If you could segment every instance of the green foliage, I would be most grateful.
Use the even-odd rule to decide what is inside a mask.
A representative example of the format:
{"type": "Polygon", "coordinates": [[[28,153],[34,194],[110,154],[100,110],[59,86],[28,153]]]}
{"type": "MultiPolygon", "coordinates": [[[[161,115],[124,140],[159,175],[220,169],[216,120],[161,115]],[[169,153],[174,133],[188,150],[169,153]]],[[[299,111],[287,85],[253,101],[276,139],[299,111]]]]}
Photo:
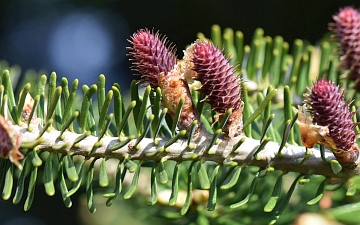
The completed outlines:
{"type": "MultiPolygon", "coordinates": [[[[359,196],[355,191],[360,187],[359,176],[344,177],[342,182],[338,180],[343,168],[335,161],[327,165],[333,168],[333,178],[315,174],[307,167],[308,173],[295,173],[309,158],[309,151],[304,148],[302,161],[280,172],[270,160],[265,166],[256,163],[262,150],[271,141],[279,143],[277,158],[283,157],[283,149],[289,146],[301,145],[299,130],[294,124],[297,118],[294,108],[301,103],[302,95],[317,77],[326,76],[338,82],[339,72],[335,69],[339,58],[327,40],[321,40],[316,47],[298,39],[291,46],[279,36],[274,37],[264,36],[264,31],[260,28],[255,31],[250,45],[245,45],[242,32],[226,28],[223,33],[218,25],[214,25],[211,30],[211,38],[218,47],[223,46],[245,82],[243,95],[244,107],[244,132],[246,136],[260,141],[248,155],[255,159],[252,164],[240,164],[233,158],[242,151],[242,145],[245,141],[243,136],[233,144],[230,157],[219,156],[216,147],[220,141],[225,141],[221,133],[225,121],[216,121],[209,105],[201,101],[205,96],[194,91],[196,87],[192,85],[193,100],[201,115],[201,121],[212,135],[206,136],[208,143],[205,149],[199,150],[192,130],[186,140],[186,132],[175,129],[181,108],[181,101],[173,121],[167,114],[167,108],[160,108],[161,89],[152,91],[148,85],[141,97],[136,80],[131,84],[130,99],[126,100],[118,83],[105,93],[105,75],[100,75],[97,84],[82,87],[83,96],[81,103],[76,96],[78,80],[74,81],[69,89],[67,78],[62,78],[61,83],[58,87],[56,74],[52,73],[49,78],[43,75],[33,80],[24,80],[23,94],[16,105],[18,93],[14,94],[12,83],[15,79],[3,60],[0,64],[3,72],[0,85],[1,114],[16,125],[25,127],[29,133],[35,128],[30,119],[36,114],[42,129],[34,140],[22,143],[21,150],[25,157],[22,161],[24,169],[20,171],[6,159],[0,158],[0,185],[3,201],[13,197],[13,204],[19,204],[27,187],[24,210],[29,210],[34,197],[36,182],[42,182],[49,197],[60,191],[65,207],[72,207],[71,197],[84,183],[89,211],[95,213],[94,191],[102,189],[108,207],[120,196],[125,199],[141,197],[136,191],[142,171],[150,168],[149,187],[148,205],[155,205],[156,215],[172,220],[172,224],[274,224],[290,224],[301,211],[320,211],[319,206],[313,206],[329,193],[327,190],[333,182],[342,184],[336,192],[342,196],[331,201],[335,207],[328,212],[340,221],[350,224],[356,224],[351,215],[359,213],[359,196]],[[24,125],[21,116],[26,93],[31,93],[35,100],[28,123],[24,125]],[[180,157],[168,161],[167,156],[172,154],[171,145],[185,139],[186,146],[180,157]],[[108,176],[109,158],[117,159],[114,179],[108,176]],[[58,131],[55,143],[45,148],[50,131],[58,131]],[[92,135],[96,140],[89,150],[79,151],[92,135]],[[115,137],[112,144],[105,147],[105,153],[98,153],[107,137],[115,137]],[[171,192],[167,205],[163,205],[164,194],[167,190],[171,192]],[[133,174],[130,186],[125,186],[124,181],[129,174],[133,174]],[[143,155],[136,155],[139,148],[148,148],[143,155]],[[128,148],[127,155],[117,154],[122,148],[128,148]],[[38,176],[38,171],[43,171],[43,177],[38,176]],[[102,162],[97,167],[96,161],[102,162]],[[13,186],[16,190],[13,196],[13,186]]],[[[347,82],[343,82],[344,87],[351,87],[347,82]]],[[[198,38],[204,38],[204,34],[198,34],[198,38]]],[[[351,91],[357,100],[359,95],[351,91]]],[[[200,122],[194,121],[193,128],[200,122]]]]}

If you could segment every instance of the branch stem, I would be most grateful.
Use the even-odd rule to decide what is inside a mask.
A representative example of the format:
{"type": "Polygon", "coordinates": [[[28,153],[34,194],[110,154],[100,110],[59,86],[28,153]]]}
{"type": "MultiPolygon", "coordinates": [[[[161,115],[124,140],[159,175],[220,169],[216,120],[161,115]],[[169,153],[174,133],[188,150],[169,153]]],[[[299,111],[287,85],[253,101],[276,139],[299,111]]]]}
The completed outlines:
{"type": "MultiPolygon", "coordinates": [[[[135,149],[136,138],[116,151],[111,151],[110,148],[119,142],[117,137],[104,136],[101,140],[103,144],[96,149],[92,157],[99,158],[107,157],[122,160],[127,156],[132,160],[150,160],[159,161],[162,159],[173,160],[179,162],[190,159],[183,157],[186,152],[192,152],[198,155],[198,160],[211,161],[221,164],[227,158],[232,160],[240,165],[244,164],[264,168],[271,162],[273,167],[278,170],[296,172],[304,174],[311,170],[316,174],[332,177],[348,178],[356,175],[360,175],[360,165],[353,169],[344,169],[339,174],[334,174],[329,163],[324,163],[319,149],[315,148],[308,149],[311,153],[307,160],[303,160],[306,155],[306,147],[290,145],[285,146],[282,150],[282,157],[278,156],[279,143],[270,141],[266,145],[257,155],[255,159],[253,155],[260,144],[260,141],[245,137],[245,141],[240,145],[235,154],[232,147],[240,141],[245,136],[240,136],[227,140],[220,136],[214,146],[212,146],[212,154],[208,154],[207,149],[213,137],[214,136],[204,131],[197,138],[193,140],[194,145],[194,149],[190,150],[188,147],[188,139],[182,138],[168,147],[166,152],[162,152],[158,154],[145,154],[148,152],[154,152],[165,145],[169,140],[169,138],[156,138],[159,144],[155,145],[153,138],[143,138],[135,149]]],[[[88,157],[94,143],[98,142],[98,137],[90,135],[81,141],[74,148],[73,143],[77,137],[82,135],[67,131],[62,134],[65,136],[64,141],[59,139],[59,131],[53,129],[43,134],[45,141],[37,146],[40,150],[65,154],[69,151],[73,154],[88,157]],[[70,143],[67,148],[58,150],[51,147],[55,144],[60,144],[63,143],[70,143]]],[[[33,128],[32,133],[28,131],[26,126],[21,126],[15,125],[14,129],[18,130],[21,134],[22,143],[36,140],[43,127],[39,126],[31,125],[33,128]]],[[[325,151],[324,157],[329,161],[335,158],[331,152],[325,151]]],[[[357,165],[360,164],[358,159],[357,165]]]]}

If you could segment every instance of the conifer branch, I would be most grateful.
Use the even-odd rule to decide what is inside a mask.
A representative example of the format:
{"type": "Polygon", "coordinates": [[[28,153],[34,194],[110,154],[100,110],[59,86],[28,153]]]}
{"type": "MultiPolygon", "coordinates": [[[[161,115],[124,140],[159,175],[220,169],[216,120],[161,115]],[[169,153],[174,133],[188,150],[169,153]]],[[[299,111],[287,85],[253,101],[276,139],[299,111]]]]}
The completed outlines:
{"type": "MultiPolygon", "coordinates": [[[[279,143],[269,141],[261,151],[254,158],[254,155],[261,142],[247,137],[238,149],[238,154],[232,151],[234,145],[245,136],[241,136],[228,140],[222,138],[218,140],[216,144],[210,148],[214,154],[209,154],[207,150],[213,135],[203,131],[195,141],[195,149],[191,150],[187,147],[187,139],[181,139],[167,148],[166,152],[162,152],[158,154],[147,154],[155,151],[162,147],[170,138],[163,138],[159,139],[159,145],[155,146],[152,138],[145,138],[140,141],[138,149],[134,148],[135,139],[131,141],[116,151],[110,151],[110,148],[119,142],[118,138],[106,136],[101,139],[102,145],[100,145],[90,157],[101,158],[107,157],[122,160],[126,156],[133,160],[159,161],[163,158],[180,162],[188,160],[189,152],[197,154],[196,159],[215,162],[221,164],[227,159],[240,165],[258,166],[264,168],[270,163],[275,169],[285,171],[298,172],[304,174],[311,170],[315,174],[323,175],[327,177],[334,177],[349,178],[356,175],[360,175],[360,167],[358,166],[354,169],[349,169],[343,168],[342,173],[334,174],[329,163],[324,162],[319,149],[315,148],[307,149],[311,153],[307,155],[305,147],[292,145],[286,145],[281,152],[283,157],[279,157],[278,152],[280,145],[279,143]],[[305,156],[308,159],[304,160],[305,156]],[[304,162],[300,165],[303,160],[304,162]]],[[[75,155],[80,155],[88,158],[93,147],[98,141],[98,137],[90,135],[78,143],[76,147],[73,146],[74,140],[82,134],[68,132],[64,132],[65,140],[58,139],[60,132],[54,129],[50,131],[43,134],[44,142],[38,145],[39,150],[62,153],[64,154],[68,151],[75,155]],[[57,150],[53,148],[54,144],[60,145],[68,143],[66,149],[57,150]]],[[[14,129],[19,130],[22,134],[21,138],[23,142],[32,142],[36,140],[42,128],[41,126],[33,126],[32,132],[28,132],[25,127],[14,126],[14,129]]],[[[325,151],[325,157],[328,162],[335,159],[334,155],[330,151],[325,151]]]]}

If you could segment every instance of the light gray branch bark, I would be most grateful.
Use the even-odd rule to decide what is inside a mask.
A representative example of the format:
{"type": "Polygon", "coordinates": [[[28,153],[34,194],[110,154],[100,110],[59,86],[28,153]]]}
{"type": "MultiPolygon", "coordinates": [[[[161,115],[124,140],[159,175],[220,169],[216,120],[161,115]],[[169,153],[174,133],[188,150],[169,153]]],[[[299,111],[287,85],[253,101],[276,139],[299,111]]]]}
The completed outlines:
{"type": "MultiPolygon", "coordinates": [[[[102,138],[102,144],[91,157],[106,157],[121,159],[128,155],[133,160],[149,160],[160,161],[163,157],[169,160],[181,161],[188,160],[185,156],[188,152],[193,152],[199,155],[198,159],[223,163],[226,158],[238,163],[240,165],[244,164],[261,167],[265,167],[270,163],[277,170],[305,173],[311,170],[316,174],[332,177],[339,177],[348,178],[356,175],[360,175],[360,165],[353,169],[343,169],[340,173],[334,174],[329,163],[323,162],[319,149],[314,148],[310,149],[311,153],[308,159],[302,165],[298,164],[303,160],[306,155],[305,147],[300,146],[288,145],[282,149],[283,157],[278,156],[279,143],[269,141],[261,152],[259,152],[256,159],[252,156],[261,142],[250,138],[246,138],[245,142],[240,146],[237,153],[232,152],[233,146],[243,137],[237,137],[230,140],[226,140],[221,137],[218,139],[217,144],[212,147],[214,154],[208,154],[206,151],[213,135],[207,133],[203,133],[194,141],[196,149],[190,150],[187,146],[187,139],[182,139],[173,144],[168,147],[167,152],[163,152],[153,156],[146,156],[147,152],[155,151],[164,145],[170,139],[161,137],[159,146],[155,146],[152,139],[148,138],[144,138],[140,143],[138,149],[133,148],[136,139],[131,141],[123,147],[113,152],[109,151],[112,146],[119,142],[117,137],[112,137],[106,136],[102,138]]],[[[49,132],[45,132],[43,136],[46,140],[38,146],[40,150],[49,151],[59,151],[52,148],[53,144],[60,144],[69,143],[68,147],[60,152],[70,151],[76,155],[88,156],[95,143],[97,142],[98,138],[94,136],[89,136],[80,142],[77,147],[72,146],[74,141],[80,134],[69,132],[65,132],[65,140],[58,139],[60,132],[54,129],[49,132]]],[[[33,132],[28,132],[25,127],[14,126],[14,128],[20,131],[22,142],[35,141],[39,134],[40,126],[34,126],[33,132]]],[[[325,151],[325,158],[328,160],[336,159],[330,151],[325,151]]],[[[360,164],[358,159],[357,165],[360,164]]]]}

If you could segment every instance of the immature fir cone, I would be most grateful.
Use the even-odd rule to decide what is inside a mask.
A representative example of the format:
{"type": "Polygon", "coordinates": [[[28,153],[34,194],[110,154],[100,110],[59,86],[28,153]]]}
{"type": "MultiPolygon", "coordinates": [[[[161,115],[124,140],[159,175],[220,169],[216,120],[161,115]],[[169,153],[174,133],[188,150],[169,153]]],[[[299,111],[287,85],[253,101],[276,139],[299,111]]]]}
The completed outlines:
{"type": "Polygon", "coordinates": [[[340,46],[342,57],[342,64],[346,70],[350,70],[349,79],[354,81],[356,89],[360,92],[360,11],[351,7],[347,7],[340,9],[339,14],[332,16],[335,22],[335,26],[331,26],[336,34],[340,46]]]}
{"type": "MultiPolygon", "coordinates": [[[[186,82],[182,78],[181,68],[177,61],[175,54],[175,49],[173,45],[169,45],[164,36],[163,37],[157,32],[155,34],[147,29],[141,29],[133,35],[129,41],[133,46],[126,48],[130,51],[129,55],[133,57],[131,60],[133,65],[132,69],[140,73],[143,83],[147,83],[154,89],[160,87],[162,91],[162,103],[168,110],[169,114],[173,117],[175,116],[176,110],[181,98],[185,99],[180,115],[179,120],[177,125],[180,130],[186,129],[185,130],[189,131],[194,120],[200,121],[200,117],[192,101],[189,88],[186,82]]],[[[196,128],[195,135],[200,131],[200,123],[196,128]]]]}
{"type": "Polygon", "coordinates": [[[188,48],[185,53],[186,68],[185,77],[200,81],[202,85],[198,91],[206,95],[206,101],[211,105],[213,110],[217,111],[220,115],[220,121],[222,116],[228,109],[232,109],[232,113],[229,118],[223,130],[230,138],[239,135],[242,130],[242,108],[240,80],[239,77],[235,76],[235,69],[230,65],[229,60],[217,47],[208,41],[201,41],[199,40],[188,48]]]}
{"type": "Polygon", "coordinates": [[[328,129],[328,134],[326,135],[324,143],[319,144],[323,144],[332,151],[340,163],[345,164],[354,164],[358,158],[359,154],[359,149],[356,143],[356,135],[354,129],[356,125],[352,120],[354,113],[349,112],[349,103],[344,103],[345,92],[335,85],[335,84],[324,79],[319,79],[310,90],[312,94],[304,96],[310,97],[310,100],[304,102],[310,105],[314,123],[321,126],[326,126],[328,129]]]}
{"type": "Polygon", "coordinates": [[[163,72],[166,76],[175,66],[177,62],[175,54],[175,46],[168,44],[165,36],[161,37],[158,32],[155,33],[150,31],[147,29],[142,29],[133,34],[133,35],[129,41],[132,46],[127,48],[130,52],[129,51],[129,55],[133,57],[131,60],[133,65],[132,69],[135,71],[140,73],[143,82],[150,84],[152,88],[156,89],[158,86],[158,75],[163,72]]]}

